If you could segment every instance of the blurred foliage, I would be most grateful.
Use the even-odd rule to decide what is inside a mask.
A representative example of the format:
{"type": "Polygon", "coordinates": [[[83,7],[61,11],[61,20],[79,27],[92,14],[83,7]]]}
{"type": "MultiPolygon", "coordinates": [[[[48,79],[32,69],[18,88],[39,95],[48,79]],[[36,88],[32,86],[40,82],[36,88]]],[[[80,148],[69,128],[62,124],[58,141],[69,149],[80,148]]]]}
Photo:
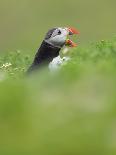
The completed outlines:
{"type": "Polygon", "coordinates": [[[116,37],[110,41],[103,40],[96,43],[92,43],[87,47],[79,47],[70,51],[71,60],[56,74],[52,74],[45,69],[29,77],[25,76],[25,72],[33,58],[32,54],[29,56],[20,51],[3,54],[0,59],[0,136],[0,154],[3,155],[39,155],[91,155],[116,155],[116,79],[116,37]]]}
{"type": "Polygon", "coordinates": [[[116,26],[115,16],[116,12],[115,6],[116,4],[115,0],[74,0],[70,1],[62,0],[57,1],[51,0],[44,1],[42,0],[18,0],[0,0],[0,51],[2,55],[0,55],[0,155],[39,155],[99,155],[116,155],[116,70],[116,37],[110,41],[102,40],[85,47],[81,46],[70,51],[71,60],[58,73],[54,74],[49,73],[47,69],[42,70],[34,75],[27,77],[25,73],[33,58],[33,54],[26,54],[34,51],[38,47],[46,32],[49,28],[59,26],[72,26],[76,27],[80,30],[81,34],[80,40],[81,44],[85,44],[90,40],[96,40],[110,37],[114,35],[116,26]],[[8,53],[3,54],[2,51],[8,51],[8,53]]]}
{"type": "Polygon", "coordinates": [[[64,0],[57,0],[59,1],[51,0],[10,0],[11,1],[5,0],[0,0],[0,52],[7,51],[13,51],[21,48],[24,52],[35,51],[38,47],[46,32],[49,28],[59,26],[73,26],[79,29],[81,33],[80,42],[84,44],[90,41],[98,40],[106,38],[112,37],[116,31],[116,22],[115,17],[116,11],[115,7],[116,5],[116,1],[114,0],[70,0],[72,1],[64,0]]]}

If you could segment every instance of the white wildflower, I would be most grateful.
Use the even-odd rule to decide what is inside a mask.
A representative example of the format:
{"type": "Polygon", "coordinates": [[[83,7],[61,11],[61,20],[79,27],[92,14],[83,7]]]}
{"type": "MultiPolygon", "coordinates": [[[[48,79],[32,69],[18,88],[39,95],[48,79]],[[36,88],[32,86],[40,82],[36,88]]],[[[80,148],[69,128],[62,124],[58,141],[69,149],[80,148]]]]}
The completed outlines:
{"type": "Polygon", "coordinates": [[[0,69],[5,68],[7,68],[11,66],[13,64],[9,63],[7,63],[3,64],[1,67],[0,65],[0,69]]]}

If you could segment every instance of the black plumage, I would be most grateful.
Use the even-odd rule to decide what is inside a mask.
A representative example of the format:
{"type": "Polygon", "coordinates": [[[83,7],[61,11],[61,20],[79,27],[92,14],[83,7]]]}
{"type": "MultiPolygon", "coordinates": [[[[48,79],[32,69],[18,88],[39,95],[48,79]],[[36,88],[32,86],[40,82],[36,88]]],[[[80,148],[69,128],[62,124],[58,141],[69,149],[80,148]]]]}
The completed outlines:
{"type": "Polygon", "coordinates": [[[34,70],[39,69],[40,67],[48,65],[53,59],[54,58],[58,56],[59,54],[59,52],[61,48],[55,47],[53,45],[46,43],[48,42],[43,41],[35,56],[34,60],[32,64],[28,70],[28,74],[29,73],[34,70]]]}

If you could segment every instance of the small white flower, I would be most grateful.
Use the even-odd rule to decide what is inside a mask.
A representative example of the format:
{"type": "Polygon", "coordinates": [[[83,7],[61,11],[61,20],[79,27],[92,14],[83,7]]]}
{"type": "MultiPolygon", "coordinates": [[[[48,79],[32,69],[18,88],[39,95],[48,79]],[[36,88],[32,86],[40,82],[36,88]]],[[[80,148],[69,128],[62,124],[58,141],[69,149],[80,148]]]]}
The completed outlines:
{"type": "Polygon", "coordinates": [[[1,67],[0,65],[0,69],[5,68],[7,68],[11,66],[13,64],[9,63],[7,63],[3,64],[1,67]]]}

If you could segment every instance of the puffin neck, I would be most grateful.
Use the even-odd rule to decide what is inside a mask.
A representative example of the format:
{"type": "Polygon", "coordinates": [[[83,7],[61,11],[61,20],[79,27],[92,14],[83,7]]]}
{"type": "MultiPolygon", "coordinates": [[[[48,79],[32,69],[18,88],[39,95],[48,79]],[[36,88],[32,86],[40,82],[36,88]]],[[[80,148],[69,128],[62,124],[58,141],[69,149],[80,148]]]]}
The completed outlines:
{"type": "Polygon", "coordinates": [[[45,66],[49,64],[53,59],[54,58],[58,56],[59,55],[59,51],[62,49],[58,47],[55,47],[52,45],[48,43],[44,40],[43,41],[35,56],[34,60],[29,70],[33,70],[40,67],[41,66],[45,66]]]}
{"type": "Polygon", "coordinates": [[[51,62],[53,58],[58,56],[59,54],[59,52],[61,48],[55,47],[54,46],[50,44],[45,41],[43,41],[35,56],[34,62],[35,61],[39,62],[38,63],[46,61],[48,61],[49,64],[50,60],[51,62]]]}

